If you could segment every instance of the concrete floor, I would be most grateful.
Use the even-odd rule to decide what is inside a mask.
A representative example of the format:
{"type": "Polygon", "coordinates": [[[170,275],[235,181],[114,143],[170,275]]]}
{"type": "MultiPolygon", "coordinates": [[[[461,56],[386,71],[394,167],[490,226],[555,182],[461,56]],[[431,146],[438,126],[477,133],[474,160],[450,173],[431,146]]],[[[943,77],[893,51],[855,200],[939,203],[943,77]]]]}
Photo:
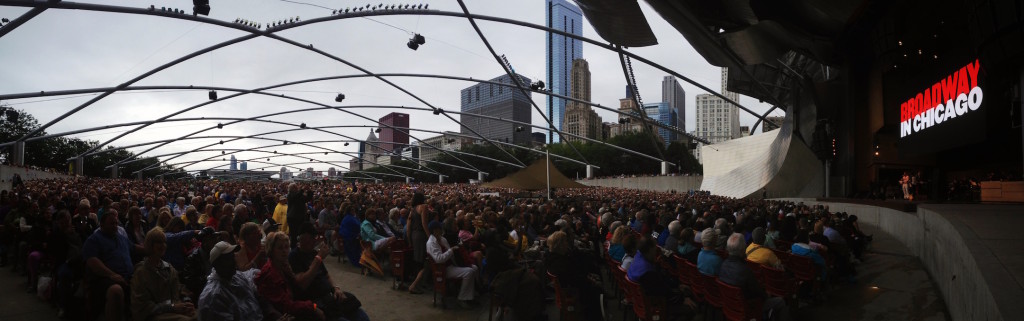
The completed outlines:
{"type": "MultiPolygon", "coordinates": [[[[907,249],[889,235],[882,234],[875,227],[863,226],[866,232],[874,235],[874,241],[863,262],[858,265],[858,284],[836,284],[828,293],[828,301],[818,305],[802,304],[793,317],[797,320],[949,320],[947,309],[936,287],[918,259],[909,255],[907,249]]],[[[331,274],[344,290],[356,294],[364,304],[364,308],[373,321],[453,320],[457,321],[486,320],[488,316],[486,299],[482,302],[481,307],[474,310],[463,310],[456,308],[442,310],[431,306],[431,293],[413,295],[403,291],[391,290],[391,280],[379,277],[366,277],[359,274],[359,270],[347,264],[337,263],[333,258],[327,262],[331,274]]],[[[33,295],[24,292],[24,278],[5,269],[0,270],[0,320],[56,320],[56,310],[49,304],[41,301],[33,295]]],[[[622,320],[622,315],[614,300],[607,300],[611,320],[622,320]]],[[[551,303],[547,309],[551,320],[558,320],[557,311],[551,303]]],[[[702,315],[696,319],[705,319],[702,315]]]]}

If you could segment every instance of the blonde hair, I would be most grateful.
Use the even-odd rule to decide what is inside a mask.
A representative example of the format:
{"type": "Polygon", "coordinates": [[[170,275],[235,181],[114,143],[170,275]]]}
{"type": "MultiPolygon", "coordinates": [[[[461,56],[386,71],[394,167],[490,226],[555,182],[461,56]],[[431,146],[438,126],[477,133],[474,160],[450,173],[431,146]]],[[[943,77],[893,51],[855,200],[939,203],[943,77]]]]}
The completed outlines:
{"type": "Polygon", "coordinates": [[[271,232],[266,239],[266,246],[265,251],[267,251],[268,257],[272,265],[283,273],[287,278],[294,279],[294,274],[286,257],[282,262],[276,261],[274,256],[269,253],[276,249],[278,245],[282,243],[282,241],[286,248],[290,242],[290,240],[287,234],[283,232],[271,232]]]}
{"type": "Polygon", "coordinates": [[[613,232],[612,237],[610,241],[611,244],[620,244],[622,243],[624,238],[627,233],[628,228],[625,226],[618,226],[613,232]]]}
{"type": "Polygon", "coordinates": [[[568,237],[566,233],[562,231],[557,231],[549,235],[546,241],[549,248],[552,252],[561,253],[568,253],[568,237]]]}
{"type": "Polygon", "coordinates": [[[145,236],[144,243],[144,247],[148,252],[152,252],[153,244],[159,241],[166,242],[166,235],[161,227],[155,227],[148,231],[145,236]]]}

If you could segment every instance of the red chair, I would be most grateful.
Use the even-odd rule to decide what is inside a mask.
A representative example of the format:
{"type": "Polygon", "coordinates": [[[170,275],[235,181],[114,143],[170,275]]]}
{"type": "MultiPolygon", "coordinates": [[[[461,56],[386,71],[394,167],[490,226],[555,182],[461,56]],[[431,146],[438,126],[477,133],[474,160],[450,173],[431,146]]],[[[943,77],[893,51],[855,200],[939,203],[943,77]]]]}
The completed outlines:
{"type": "Polygon", "coordinates": [[[784,260],[784,265],[786,269],[792,273],[796,279],[805,282],[815,281],[818,276],[818,268],[814,263],[811,258],[803,256],[786,253],[787,259],[784,260]]]}
{"type": "Polygon", "coordinates": [[[578,301],[574,292],[567,289],[563,289],[557,276],[548,272],[547,274],[549,279],[550,279],[555,290],[556,298],[556,304],[559,308],[560,320],[568,320],[572,321],[579,320],[578,308],[576,302],[578,301]]]}
{"type": "Polygon", "coordinates": [[[794,303],[798,293],[798,287],[797,280],[789,275],[784,271],[767,266],[763,266],[762,269],[763,283],[765,287],[765,291],[770,295],[783,298],[789,306],[796,306],[791,303],[794,303]]]}
{"type": "Polygon", "coordinates": [[[683,265],[684,272],[690,280],[690,287],[693,292],[695,297],[698,302],[706,302],[706,296],[705,283],[703,280],[703,275],[698,269],[694,263],[687,261],[685,261],[683,265]]]}
{"type": "Polygon", "coordinates": [[[391,252],[389,259],[391,266],[391,272],[394,279],[392,287],[393,289],[397,290],[402,287],[405,275],[405,271],[407,256],[411,256],[411,252],[406,241],[399,239],[392,242],[391,252]]]}
{"type": "Polygon", "coordinates": [[[444,298],[448,291],[448,286],[451,282],[457,285],[461,283],[461,279],[449,278],[446,276],[447,263],[435,263],[429,254],[425,256],[426,262],[431,266],[431,270],[432,279],[434,284],[433,289],[433,299],[432,306],[437,307],[438,292],[441,294],[441,301],[440,308],[445,309],[444,298]]]}
{"type": "Polygon", "coordinates": [[[762,265],[759,263],[748,260],[745,260],[745,262],[755,276],[757,280],[761,281],[763,284],[762,269],[762,265]]]}
{"type": "Polygon", "coordinates": [[[614,261],[610,261],[611,266],[610,267],[616,285],[617,294],[621,293],[623,299],[620,303],[620,308],[624,311],[623,316],[623,320],[625,321],[628,312],[632,306],[632,300],[627,292],[626,277],[626,271],[622,269],[619,265],[614,263],[614,261]]]}
{"type": "Polygon", "coordinates": [[[778,239],[773,241],[776,249],[782,251],[789,252],[793,244],[791,241],[779,240],[778,239]]]}
{"type": "Polygon", "coordinates": [[[728,321],[762,320],[762,315],[763,299],[749,300],[745,299],[740,288],[725,283],[720,280],[716,279],[716,285],[720,293],[723,313],[728,321]]]}
{"type": "Polygon", "coordinates": [[[344,242],[342,237],[336,235],[335,240],[335,249],[339,249],[337,250],[342,252],[338,254],[337,258],[337,262],[340,263],[344,261],[347,261],[347,258],[344,252],[344,242]]]}
{"type": "Polygon", "coordinates": [[[723,305],[719,291],[716,281],[718,279],[714,276],[706,275],[700,272],[701,281],[703,281],[705,299],[710,306],[717,308],[722,308],[723,305]]]}
{"type": "Polygon", "coordinates": [[[649,321],[658,321],[663,319],[665,315],[666,305],[664,298],[649,297],[644,294],[638,283],[633,282],[627,278],[625,281],[627,292],[633,304],[633,310],[638,320],[649,321]]]}
{"type": "Polygon", "coordinates": [[[683,257],[676,255],[671,256],[675,260],[676,270],[676,275],[681,284],[685,285],[692,288],[692,279],[691,275],[687,271],[686,266],[689,262],[683,257]]]}

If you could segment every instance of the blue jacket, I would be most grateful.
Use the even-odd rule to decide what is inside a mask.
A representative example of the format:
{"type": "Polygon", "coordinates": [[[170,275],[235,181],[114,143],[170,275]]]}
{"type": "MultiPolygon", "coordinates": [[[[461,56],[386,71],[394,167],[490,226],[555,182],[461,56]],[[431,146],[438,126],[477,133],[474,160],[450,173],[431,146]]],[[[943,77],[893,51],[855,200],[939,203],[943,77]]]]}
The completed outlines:
{"type": "Polygon", "coordinates": [[[698,255],[697,264],[698,270],[702,273],[706,275],[717,276],[722,263],[722,259],[715,251],[711,250],[702,249],[698,255]]]}

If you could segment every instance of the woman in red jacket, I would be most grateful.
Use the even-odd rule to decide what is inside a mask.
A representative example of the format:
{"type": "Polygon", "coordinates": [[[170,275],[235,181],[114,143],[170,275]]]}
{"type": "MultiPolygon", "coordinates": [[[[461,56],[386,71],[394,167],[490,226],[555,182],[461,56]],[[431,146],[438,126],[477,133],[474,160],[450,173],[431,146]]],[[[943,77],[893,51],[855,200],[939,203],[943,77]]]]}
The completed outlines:
{"type": "MultiPolygon", "coordinates": [[[[291,285],[297,285],[301,288],[306,286],[313,278],[307,278],[303,280],[297,279],[288,262],[288,255],[290,250],[288,234],[280,232],[273,232],[267,236],[266,245],[269,259],[263,266],[260,273],[255,281],[260,296],[268,302],[279,312],[296,316],[303,319],[325,320],[325,313],[311,301],[299,301],[293,300],[291,285]]],[[[318,257],[309,269],[319,269],[322,264],[318,264],[322,259],[318,257]]]]}

